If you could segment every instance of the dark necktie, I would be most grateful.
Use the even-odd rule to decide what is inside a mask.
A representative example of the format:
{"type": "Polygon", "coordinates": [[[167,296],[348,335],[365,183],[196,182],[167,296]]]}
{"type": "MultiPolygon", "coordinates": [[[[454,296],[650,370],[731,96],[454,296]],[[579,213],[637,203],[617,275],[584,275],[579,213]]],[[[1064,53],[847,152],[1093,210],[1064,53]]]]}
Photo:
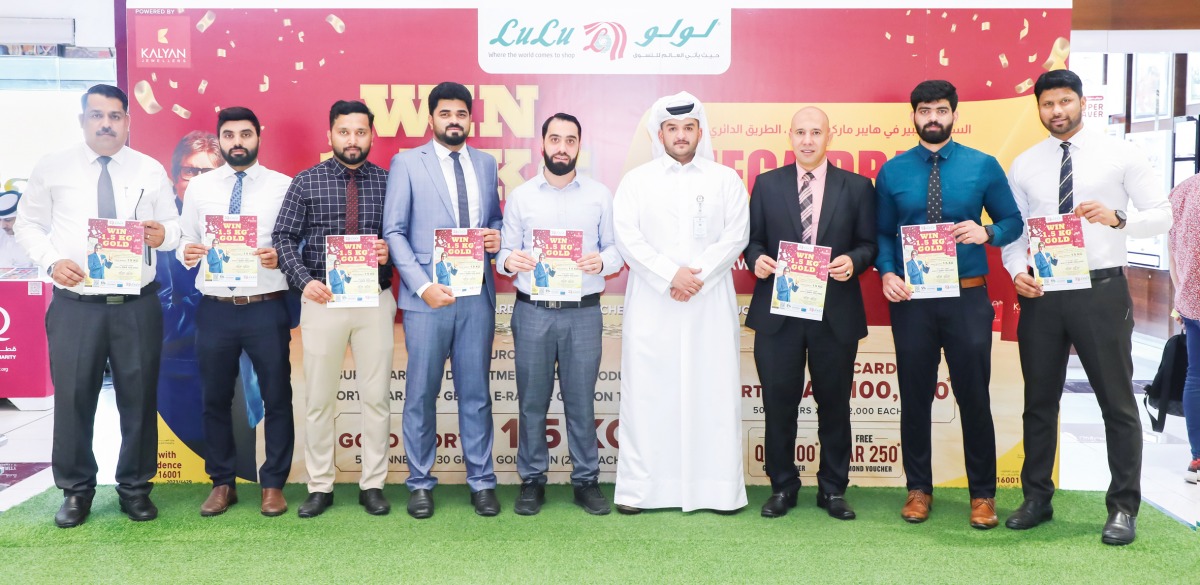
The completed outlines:
{"type": "Polygon", "coordinates": [[[97,185],[98,197],[98,217],[114,219],[117,218],[114,189],[111,177],[108,168],[108,164],[112,159],[108,156],[99,156],[98,160],[102,166],[97,185]]]}
{"type": "Polygon", "coordinates": [[[235,173],[236,181],[233,188],[228,210],[229,214],[234,215],[241,214],[243,187],[243,180],[246,175],[245,171],[239,171],[235,173]]]}
{"type": "Polygon", "coordinates": [[[347,169],[348,179],[346,189],[346,220],[345,233],[350,235],[359,234],[359,193],[356,178],[358,173],[358,169],[347,169]]]}
{"type": "Polygon", "coordinates": [[[802,243],[809,244],[814,244],[813,213],[813,195],[810,183],[814,176],[810,171],[804,174],[799,196],[801,214],[802,236],[802,243]]]}
{"type": "Polygon", "coordinates": [[[937,152],[932,155],[932,167],[928,183],[927,200],[927,223],[938,223],[942,222],[942,191],[940,177],[939,161],[940,156],[937,152]]]}
{"type": "Polygon", "coordinates": [[[1060,168],[1059,201],[1058,209],[1060,214],[1068,214],[1072,212],[1073,207],[1073,174],[1072,161],[1069,149],[1071,145],[1068,141],[1061,144],[1063,152],[1060,168]]]}
{"type": "Polygon", "coordinates": [[[464,170],[460,160],[461,152],[451,152],[450,155],[453,160],[457,191],[459,228],[469,228],[471,225],[469,214],[469,204],[464,170]]]}

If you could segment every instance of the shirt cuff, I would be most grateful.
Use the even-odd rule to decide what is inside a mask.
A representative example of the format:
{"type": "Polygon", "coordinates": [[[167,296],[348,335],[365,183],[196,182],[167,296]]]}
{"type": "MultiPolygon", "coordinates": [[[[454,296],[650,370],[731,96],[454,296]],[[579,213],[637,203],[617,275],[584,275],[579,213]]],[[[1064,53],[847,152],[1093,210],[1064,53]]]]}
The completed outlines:
{"type": "Polygon", "coordinates": [[[434,284],[432,281],[428,282],[417,289],[416,293],[418,298],[422,298],[424,293],[428,288],[434,284]]]}

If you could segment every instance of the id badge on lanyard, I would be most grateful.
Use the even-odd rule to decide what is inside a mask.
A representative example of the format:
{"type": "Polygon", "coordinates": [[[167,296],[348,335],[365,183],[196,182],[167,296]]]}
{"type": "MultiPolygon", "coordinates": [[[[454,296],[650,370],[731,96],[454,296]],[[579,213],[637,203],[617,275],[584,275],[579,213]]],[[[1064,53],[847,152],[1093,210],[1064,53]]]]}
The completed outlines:
{"type": "Polygon", "coordinates": [[[707,219],[703,214],[703,209],[704,195],[697,195],[696,199],[697,205],[697,213],[693,220],[693,238],[698,240],[707,238],[707,219]]]}

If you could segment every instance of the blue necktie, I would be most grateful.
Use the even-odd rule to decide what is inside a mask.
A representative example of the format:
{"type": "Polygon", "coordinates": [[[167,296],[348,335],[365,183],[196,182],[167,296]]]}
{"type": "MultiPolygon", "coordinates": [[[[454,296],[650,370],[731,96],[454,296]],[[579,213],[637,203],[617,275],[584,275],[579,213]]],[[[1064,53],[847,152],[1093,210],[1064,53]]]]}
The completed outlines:
{"type": "Polygon", "coordinates": [[[459,225],[460,228],[469,228],[471,225],[469,214],[469,204],[464,170],[460,160],[461,152],[451,152],[450,155],[454,163],[454,168],[457,190],[458,205],[459,225]]]}
{"type": "Polygon", "coordinates": [[[243,179],[247,174],[243,171],[239,171],[235,173],[236,179],[229,205],[228,213],[232,215],[241,213],[243,185],[243,179]]]}

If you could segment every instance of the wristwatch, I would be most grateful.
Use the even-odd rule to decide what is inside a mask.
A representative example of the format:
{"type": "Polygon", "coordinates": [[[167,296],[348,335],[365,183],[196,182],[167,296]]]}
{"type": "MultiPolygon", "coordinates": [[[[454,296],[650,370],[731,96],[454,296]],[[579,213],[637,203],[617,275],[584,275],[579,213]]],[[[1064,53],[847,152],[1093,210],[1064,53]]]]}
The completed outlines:
{"type": "Polygon", "coordinates": [[[1114,213],[1118,220],[1118,223],[1114,226],[1110,226],[1114,229],[1122,229],[1126,226],[1127,220],[1127,215],[1124,211],[1120,210],[1114,210],[1114,213]]]}
{"type": "Polygon", "coordinates": [[[987,237],[985,243],[991,244],[994,238],[994,227],[990,224],[984,227],[987,237]]]}
{"type": "Polygon", "coordinates": [[[47,276],[52,277],[54,272],[54,268],[57,263],[57,261],[56,261],[47,266],[47,276]]]}

